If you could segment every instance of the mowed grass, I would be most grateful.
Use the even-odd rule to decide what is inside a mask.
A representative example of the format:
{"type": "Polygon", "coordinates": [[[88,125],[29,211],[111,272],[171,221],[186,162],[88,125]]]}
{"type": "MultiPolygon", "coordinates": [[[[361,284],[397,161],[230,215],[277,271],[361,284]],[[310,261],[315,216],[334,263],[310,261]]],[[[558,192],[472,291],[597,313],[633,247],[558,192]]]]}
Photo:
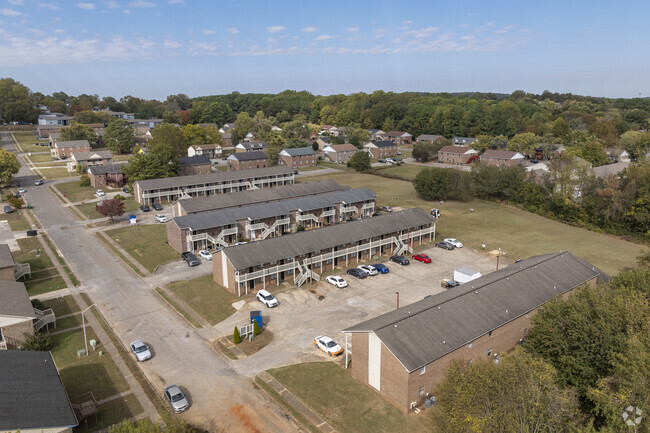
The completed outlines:
{"type": "MultiPolygon", "coordinates": [[[[45,153],[32,153],[32,154],[28,156],[29,160],[33,163],[37,163],[50,162],[54,163],[55,162],[52,158],[51,154],[49,152],[45,153]]],[[[45,149],[45,147],[41,147],[41,150],[45,149]]]]}
{"type": "MultiPolygon", "coordinates": [[[[236,297],[227,291],[213,280],[212,275],[209,275],[191,280],[179,281],[167,284],[168,288],[189,305],[212,325],[219,323],[234,313],[235,311],[231,304],[237,300],[236,297]]],[[[211,266],[211,261],[204,264],[211,266]]]]}
{"type": "MultiPolygon", "coordinates": [[[[25,231],[31,229],[31,227],[23,214],[24,210],[14,210],[14,213],[4,213],[0,216],[0,220],[5,220],[8,222],[9,226],[12,231],[25,231]]],[[[1,203],[3,206],[8,205],[8,202],[1,203]]]]}
{"type": "Polygon", "coordinates": [[[36,134],[32,131],[22,131],[18,132],[13,132],[14,136],[21,147],[25,152],[38,152],[43,151],[47,147],[36,145],[34,143],[47,142],[49,141],[46,139],[38,140],[36,134]]]}
{"type": "Polygon", "coordinates": [[[400,166],[392,165],[394,166],[380,167],[374,168],[374,170],[380,173],[398,177],[407,180],[412,181],[421,170],[426,167],[411,165],[404,165],[400,166]]]}
{"type": "Polygon", "coordinates": [[[95,198],[95,189],[89,186],[84,187],[80,186],[80,181],[73,181],[71,182],[59,183],[54,186],[56,188],[72,202],[77,202],[89,200],[95,198]]]}
{"type": "Polygon", "coordinates": [[[610,275],[614,275],[624,270],[635,266],[636,259],[642,252],[647,251],[648,247],[623,240],[614,236],[594,232],[542,217],[517,208],[480,200],[466,202],[446,201],[442,204],[438,201],[430,202],[418,198],[411,183],[367,174],[351,173],[336,173],[323,176],[312,177],[304,181],[313,181],[331,179],[354,188],[370,188],[378,194],[377,205],[408,208],[420,207],[428,212],[432,208],[439,208],[443,214],[437,224],[437,239],[452,237],[459,239],[467,247],[481,250],[481,245],[486,244],[486,251],[502,249],[502,254],[508,258],[513,260],[556,251],[565,250],[588,261],[610,275]]]}
{"type": "Polygon", "coordinates": [[[62,298],[58,298],[44,301],[41,302],[48,308],[51,308],[57,317],[58,317],[81,311],[78,305],[72,296],[73,295],[68,295],[62,298]]]}
{"type": "Polygon", "coordinates": [[[352,379],[346,371],[331,361],[301,364],[268,370],[271,375],[315,411],[336,430],[343,433],[358,433],[427,432],[431,431],[430,410],[418,415],[407,415],[389,403],[377,393],[352,379]]]}
{"type": "Polygon", "coordinates": [[[144,410],[136,397],[132,393],[125,396],[109,401],[98,406],[99,411],[97,415],[97,423],[94,417],[89,418],[87,427],[83,422],[79,427],[74,430],[75,433],[89,433],[103,430],[126,419],[127,420],[144,412],[144,410]]]}
{"type": "Polygon", "coordinates": [[[115,242],[123,248],[135,259],[151,272],[159,265],[180,259],[180,254],[168,245],[166,241],[167,239],[165,224],[152,224],[150,225],[142,225],[125,227],[106,231],[106,234],[112,238],[115,242]]]}
{"type": "MultiPolygon", "coordinates": [[[[97,202],[92,202],[90,203],[76,205],[76,209],[80,211],[87,219],[95,219],[105,217],[96,210],[97,202]]],[[[134,212],[138,210],[140,205],[132,198],[125,198],[124,203],[125,215],[134,212]]]]}
{"type": "Polygon", "coordinates": [[[69,172],[65,167],[59,168],[40,168],[36,167],[43,177],[47,179],[57,179],[71,177],[77,177],[80,175],[75,172],[69,172]]]}

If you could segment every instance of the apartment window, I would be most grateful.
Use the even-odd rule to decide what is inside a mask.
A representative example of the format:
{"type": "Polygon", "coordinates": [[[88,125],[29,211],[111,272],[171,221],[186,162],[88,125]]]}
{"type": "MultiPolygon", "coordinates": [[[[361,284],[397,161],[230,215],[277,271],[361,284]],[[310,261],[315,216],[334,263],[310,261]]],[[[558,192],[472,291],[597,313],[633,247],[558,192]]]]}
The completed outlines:
{"type": "Polygon", "coordinates": [[[487,357],[490,357],[492,354],[492,349],[490,348],[487,353],[487,357]]]}
{"type": "Polygon", "coordinates": [[[424,367],[421,367],[420,371],[420,375],[423,375],[424,374],[426,370],[426,366],[422,366],[424,367]]]}
{"type": "Polygon", "coordinates": [[[276,262],[278,261],[274,260],[269,263],[272,265],[274,265],[278,263],[276,262]]]}
{"type": "Polygon", "coordinates": [[[424,386],[421,386],[419,389],[419,394],[420,396],[424,395],[424,386]]]}

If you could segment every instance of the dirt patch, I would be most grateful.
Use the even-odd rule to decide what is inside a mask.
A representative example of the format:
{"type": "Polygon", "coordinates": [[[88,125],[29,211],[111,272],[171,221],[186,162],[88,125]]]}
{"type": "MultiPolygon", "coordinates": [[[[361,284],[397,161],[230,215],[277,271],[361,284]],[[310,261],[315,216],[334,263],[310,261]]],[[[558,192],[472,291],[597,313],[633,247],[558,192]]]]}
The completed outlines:
{"type": "Polygon", "coordinates": [[[240,349],[242,352],[248,356],[250,356],[257,352],[263,348],[267,345],[273,340],[273,336],[272,332],[267,329],[263,328],[259,334],[255,336],[252,342],[247,339],[243,339],[236,347],[240,349]]]}
{"type": "Polygon", "coordinates": [[[323,301],[325,298],[325,296],[317,289],[311,289],[309,291],[316,296],[319,301],[323,301]]]}
{"type": "Polygon", "coordinates": [[[242,425],[246,427],[246,432],[257,433],[262,433],[254,424],[250,417],[245,411],[244,407],[240,405],[232,407],[230,411],[233,415],[235,415],[242,425]]]}

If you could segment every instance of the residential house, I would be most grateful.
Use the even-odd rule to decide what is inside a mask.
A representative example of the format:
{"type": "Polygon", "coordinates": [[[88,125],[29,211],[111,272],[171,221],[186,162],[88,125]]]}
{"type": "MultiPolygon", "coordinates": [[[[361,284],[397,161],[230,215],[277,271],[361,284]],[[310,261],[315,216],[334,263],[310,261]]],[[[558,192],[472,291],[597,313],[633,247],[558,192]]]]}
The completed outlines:
{"type": "Polygon", "coordinates": [[[193,156],[191,157],[179,157],[178,159],[180,167],[179,174],[180,176],[197,175],[207,174],[212,172],[212,164],[208,156],[193,156]]]}
{"type": "Polygon", "coordinates": [[[346,337],[346,357],[352,356],[351,369],[352,377],[374,389],[405,412],[423,404],[425,399],[436,394],[438,384],[443,380],[447,368],[452,361],[468,362],[486,360],[498,360],[500,355],[509,351],[525,340],[533,317],[540,307],[558,297],[565,299],[575,288],[586,284],[592,286],[611,279],[592,264],[567,252],[559,252],[532,257],[477,279],[350,327],[344,330],[346,337]]]}
{"type": "Polygon", "coordinates": [[[262,151],[268,148],[268,144],[260,141],[261,142],[241,142],[235,146],[235,152],[238,153],[253,152],[258,151],[262,151]]]}
{"type": "Polygon", "coordinates": [[[465,147],[472,147],[470,146],[478,140],[476,138],[468,137],[453,137],[451,141],[454,146],[465,147]]]}
{"type": "Polygon", "coordinates": [[[48,138],[49,138],[50,134],[53,133],[58,133],[62,127],[63,126],[57,125],[38,125],[36,128],[37,134],[39,139],[48,138]]]}
{"type": "Polygon", "coordinates": [[[323,150],[324,157],[332,162],[346,164],[350,159],[359,149],[353,145],[349,143],[345,144],[335,145],[327,145],[323,150]]]}
{"type": "Polygon", "coordinates": [[[91,148],[89,142],[86,140],[60,141],[57,140],[54,145],[51,151],[52,156],[60,158],[64,157],[69,158],[75,153],[80,152],[90,152],[91,148]]]}
{"type": "Polygon", "coordinates": [[[596,177],[606,178],[610,175],[617,175],[620,173],[630,165],[630,162],[618,162],[614,163],[592,168],[592,172],[596,177]]]}
{"type": "Polygon", "coordinates": [[[453,164],[458,165],[467,164],[477,159],[478,159],[478,152],[470,147],[445,146],[437,152],[438,162],[448,164],[453,164]]]}
{"type": "Polygon", "coordinates": [[[195,145],[188,147],[188,157],[201,156],[206,156],[211,159],[221,157],[222,153],[222,147],[217,144],[205,144],[201,145],[195,145]]]}
{"type": "Polygon", "coordinates": [[[113,163],[113,158],[110,151],[92,151],[88,152],[75,152],[67,162],[67,167],[69,172],[72,172],[76,170],[77,166],[81,166],[85,168],[89,166],[98,165],[107,165],[113,163]]]}
{"type": "Polygon", "coordinates": [[[224,142],[224,147],[232,147],[232,133],[228,132],[220,132],[224,142]]]}
{"type": "Polygon", "coordinates": [[[605,151],[610,162],[611,163],[616,163],[621,162],[628,163],[631,161],[629,153],[625,149],[617,148],[604,148],[605,151]]]}
{"type": "Polygon", "coordinates": [[[375,142],[368,143],[363,147],[364,151],[368,152],[372,158],[382,158],[393,157],[397,156],[397,145],[391,141],[377,141],[375,142]]]}
{"type": "Polygon", "coordinates": [[[60,113],[48,113],[44,114],[40,114],[38,118],[38,125],[56,125],[61,127],[69,125],[70,120],[73,120],[72,116],[67,116],[60,113]]]}
{"type": "Polygon", "coordinates": [[[87,172],[92,187],[95,188],[111,187],[118,188],[123,187],[127,181],[126,175],[122,171],[122,164],[108,164],[106,165],[97,165],[89,166],[87,172]]]}
{"type": "Polygon", "coordinates": [[[419,143],[433,143],[439,139],[444,138],[444,137],[440,135],[422,134],[416,138],[416,142],[419,143]]]}
{"type": "Polygon", "coordinates": [[[317,136],[319,137],[315,137],[315,141],[318,145],[318,150],[321,151],[327,146],[331,144],[331,137],[327,136],[317,136]]]}
{"type": "Polygon", "coordinates": [[[306,147],[302,148],[295,148],[283,149],[278,155],[278,165],[285,165],[293,168],[304,167],[312,167],[316,165],[317,161],[317,157],[315,151],[310,147],[306,147]]]}
{"type": "Polygon", "coordinates": [[[525,156],[519,152],[500,150],[495,150],[489,149],[484,152],[479,158],[482,163],[489,165],[505,167],[506,166],[513,166],[523,164],[525,161],[525,156]]]}
{"type": "Polygon", "coordinates": [[[370,135],[371,139],[371,141],[384,141],[388,140],[388,138],[387,133],[383,131],[380,129],[369,129],[368,131],[370,135]]]}
{"type": "Polygon", "coordinates": [[[244,153],[235,153],[230,155],[227,159],[228,169],[231,171],[247,170],[264,168],[269,166],[268,156],[262,151],[251,151],[244,153]]]}
{"type": "Polygon", "coordinates": [[[0,349],[18,349],[29,337],[34,335],[34,322],[38,317],[32,305],[24,283],[4,279],[0,281],[0,349]]]}
{"type": "Polygon", "coordinates": [[[48,135],[48,139],[50,148],[53,148],[54,146],[60,138],[60,132],[50,132],[48,135]]]}
{"type": "Polygon", "coordinates": [[[16,280],[16,264],[12,255],[10,249],[9,245],[5,244],[0,244],[0,280],[8,281],[12,281],[12,282],[16,280]]]}
{"type": "Polygon", "coordinates": [[[130,124],[135,128],[147,128],[152,129],[156,126],[162,123],[163,123],[163,119],[156,118],[146,119],[137,119],[133,118],[135,119],[129,119],[130,124]]]}
{"type": "Polygon", "coordinates": [[[390,131],[386,133],[387,140],[391,141],[397,145],[411,144],[413,140],[413,136],[409,133],[404,131],[390,131]]]}

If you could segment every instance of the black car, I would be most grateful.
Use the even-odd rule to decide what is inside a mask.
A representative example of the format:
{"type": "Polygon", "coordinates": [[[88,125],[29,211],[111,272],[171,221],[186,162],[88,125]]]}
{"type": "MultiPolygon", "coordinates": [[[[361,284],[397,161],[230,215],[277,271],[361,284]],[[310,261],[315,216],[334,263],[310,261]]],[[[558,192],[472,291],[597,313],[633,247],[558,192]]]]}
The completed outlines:
{"type": "Polygon", "coordinates": [[[390,260],[403,266],[406,266],[410,264],[410,260],[405,257],[401,255],[397,256],[392,256],[390,259],[390,260]]]}
{"type": "Polygon", "coordinates": [[[141,205],[140,208],[143,212],[149,212],[150,210],[149,206],[147,205],[141,205]]]}
{"type": "Polygon", "coordinates": [[[153,203],[152,206],[156,211],[160,211],[164,209],[163,208],[159,203],[153,203]]]}
{"type": "Polygon", "coordinates": [[[352,268],[348,270],[347,273],[348,274],[357,278],[360,279],[366,278],[368,275],[367,273],[360,269],[356,268],[352,268]]]}
{"type": "Polygon", "coordinates": [[[452,250],[455,249],[454,245],[448,242],[443,241],[441,242],[436,243],[436,247],[441,248],[448,250],[452,250]]]}
{"type": "Polygon", "coordinates": [[[182,254],[182,259],[187,262],[189,267],[201,265],[200,264],[200,262],[198,258],[191,252],[185,252],[183,253],[182,254]]]}
{"type": "Polygon", "coordinates": [[[129,187],[124,187],[122,190],[123,192],[128,193],[130,192],[129,187]]]}
{"type": "Polygon", "coordinates": [[[5,206],[4,207],[4,212],[7,213],[13,213],[13,208],[11,206],[7,205],[5,206]]]}

